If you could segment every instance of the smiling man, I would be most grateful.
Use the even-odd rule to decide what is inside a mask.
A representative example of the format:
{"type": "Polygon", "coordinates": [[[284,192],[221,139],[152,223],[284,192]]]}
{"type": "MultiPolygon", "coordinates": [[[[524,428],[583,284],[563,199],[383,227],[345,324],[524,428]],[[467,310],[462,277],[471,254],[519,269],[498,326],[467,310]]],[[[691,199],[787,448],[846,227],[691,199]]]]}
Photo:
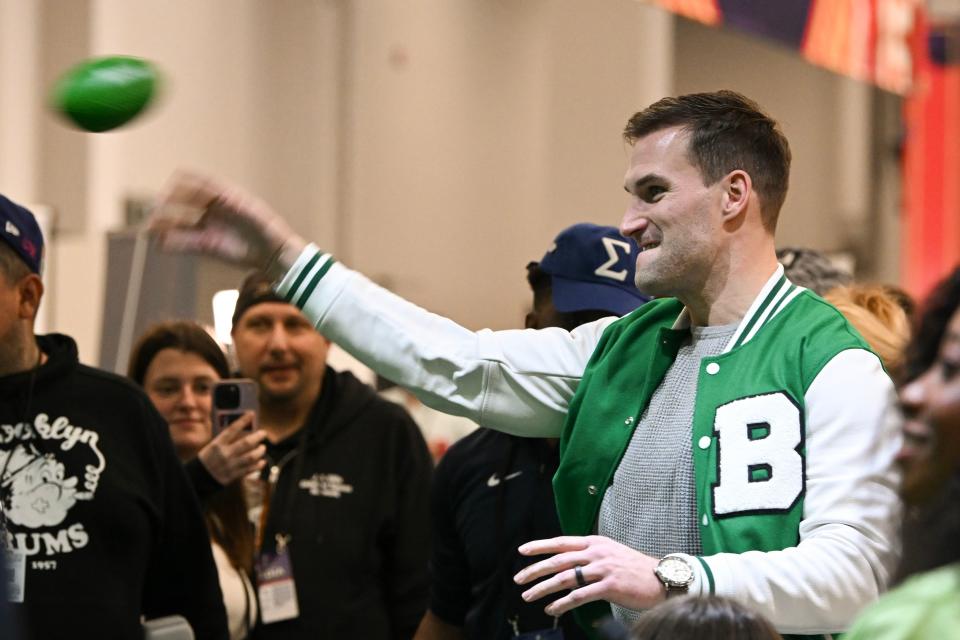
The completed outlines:
{"type": "Polygon", "coordinates": [[[412,637],[428,602],[429,485],[432,463],[419,429],[401,407],[383,399],[347,372],[337,372],[325,364],[329,343],[296,307],[277,296],[263,278],[254,274],[244,283],[234,315],[232,335],[241,374],[259,382],[260,425],[268,434],[267,459],[258,566],[261,618],[253,634],[256,638],[366,638],[373,640],[399,640],[412,637]],[[286,585],[287,600],[278,596],[277,584],[286,585]]]}
{"type": "Polygon", "coordinates": [[[878,359],[838,311],[812,293],[787,281],[774,255],[774,232],[787,187],[791,152],[776,123],[740,94],[725,91],[663,99],[630,118],[624,136],[632,148],[624,186],[632,197],[620,229],[642,249],[636,260],[637,288],[660,297],[620,320],[604,319],[570,330],[472,332],[393,296],[298,237],[266,204],[234,187],[194,175],[180,175],[164,199],[155,226],[169,249],[202,251],[269,270],[277,280],[277,291],[302,309],[318,328],[381,374],[415,390],[426,404],[471,418],[484,426],[520,435],[561,438],[561,461],[554,483],[560,522],[568,536],[524,544],[521,553],[550,556],[516,575],[522,585],[544,578],[522,594],[528,601],[558,593],[546,611],[556,616],[576,606],[586,626],[609,611],[627,622],[670,595],[718,593],[746,602],[771,619],[782,633],[816,635],[843,631],[859,609],[883,591],[896,558],[897,475],[892,463],[899,441],[892,386],[878,359]],[[171,208],[186,205],[206,210],[199,223],[170,217],[171,208]]]}

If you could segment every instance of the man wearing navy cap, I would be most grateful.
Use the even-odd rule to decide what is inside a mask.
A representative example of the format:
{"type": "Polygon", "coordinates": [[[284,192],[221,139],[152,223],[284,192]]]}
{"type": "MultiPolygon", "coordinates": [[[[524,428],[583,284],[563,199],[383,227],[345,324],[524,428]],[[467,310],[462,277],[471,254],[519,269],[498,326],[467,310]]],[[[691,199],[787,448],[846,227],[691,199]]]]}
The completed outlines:
{"type": "Polygon", "coordinates": [[[126,379],[79,364],[76,343],[64,334],[34,335],[34,323],[42,296],[43,238],[34,216],[25,208],[0,195],[0,544],[4,545],[6,591],[27,638],[142,638],[141,619],[180,614],[188,620],[198,638],[227,638],[225,612],[205,527],[196,499],[173,450],[166,425],[143,393],[126,379]]]}
{"type": "MultiPolygon", "coordinates": [[[[526,603],[512,577],[532,561],[517,554],[517,547],[528,540],[561,535],[551,482],[560,460],[557,438],[522,438],[482,427],[455,443],[437,465],[432,492],[433,549],[431,563],[431,603],[414,640],[452,640],[465,639],[506,640],[525,633],[549,638],[559,628],[566,640],[587,638],[570,614],[555,618],[544,613],[545,602],[526,603]]],[[[558,327],[567,331],[604,317],[625,315],[650,299],[633,286],[637,247],[622,238],[616,228],[583,223],[564,229],[541,260],[527,264],[527,279],[533,293],[533,307],[524,320],[527,329],[558,327]]]]}

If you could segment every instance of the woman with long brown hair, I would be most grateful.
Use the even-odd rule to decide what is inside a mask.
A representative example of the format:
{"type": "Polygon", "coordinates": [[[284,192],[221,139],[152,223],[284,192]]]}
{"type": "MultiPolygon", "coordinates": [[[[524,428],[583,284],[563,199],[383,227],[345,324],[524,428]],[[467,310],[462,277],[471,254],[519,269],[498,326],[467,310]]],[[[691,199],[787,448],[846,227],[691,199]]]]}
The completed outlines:
{"type": "Polygon", "coordinates": [[[257,617],[257,603],[250,580],[253,558],[253,530],[247,514],[242,477],[262,468],[265,449],[262,443],[264,432],[250,432],[253,415],[248,413],[214,437],[211,418],[212,390],[216,381],[229,377],[229,368],[222,350],[202,327],[192,322],[172,321],[152,326],[139,340],[132,353],[128,371],[129,377],[142,386],[168,425],[177,454],[184,463],[204,509],[220,579],[232,640],[245,638],[257,617]]]}

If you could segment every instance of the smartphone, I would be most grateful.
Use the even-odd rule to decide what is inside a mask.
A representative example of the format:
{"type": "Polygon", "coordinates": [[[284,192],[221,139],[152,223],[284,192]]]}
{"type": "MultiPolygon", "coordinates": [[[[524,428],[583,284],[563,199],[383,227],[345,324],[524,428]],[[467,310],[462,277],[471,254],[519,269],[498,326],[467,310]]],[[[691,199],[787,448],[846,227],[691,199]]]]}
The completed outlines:
{"type": "Polygon", "coordinates": [[[254,419],[250,430],[255,430],[257,426],[258,400],[258,385],[254,380],[245,378],[237,378],[235,379],[225,379],[217,382],[213,389],[212,417],[213,435],[216,435],[249,410],[254,412],[254,419]]]}

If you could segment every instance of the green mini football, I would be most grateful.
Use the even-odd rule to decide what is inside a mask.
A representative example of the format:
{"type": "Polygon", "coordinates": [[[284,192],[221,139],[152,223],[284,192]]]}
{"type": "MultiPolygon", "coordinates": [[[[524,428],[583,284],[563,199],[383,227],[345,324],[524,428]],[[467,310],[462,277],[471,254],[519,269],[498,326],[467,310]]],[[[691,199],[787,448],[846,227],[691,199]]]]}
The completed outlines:
{"type": "Polygon", "coordinates": [[[128,56],[111,56],[87,60],[75,66],[62,75],[55,85],[51,98],[54,107],[78,127],[91,132],[101,132],[111,130],[128,122],[144,111],[156,94],[158,82],[158,75],[153,65],[142,59],[128,56]]]}

